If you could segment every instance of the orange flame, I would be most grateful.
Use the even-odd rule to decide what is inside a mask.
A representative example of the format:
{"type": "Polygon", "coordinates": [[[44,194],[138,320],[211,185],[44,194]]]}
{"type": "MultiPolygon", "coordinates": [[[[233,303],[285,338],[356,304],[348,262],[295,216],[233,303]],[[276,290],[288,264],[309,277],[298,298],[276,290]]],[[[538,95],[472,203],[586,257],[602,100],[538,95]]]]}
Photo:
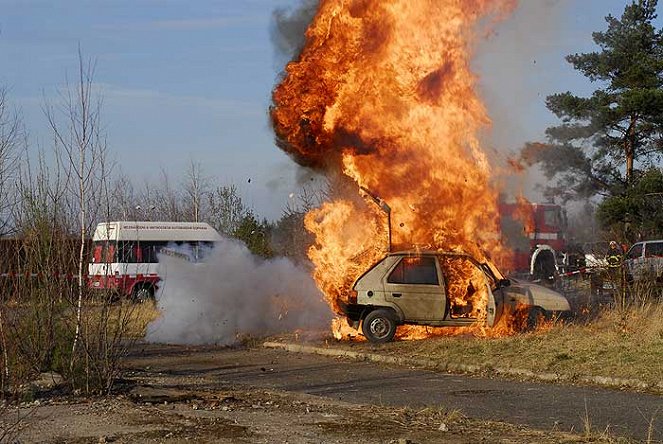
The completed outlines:
{"type": "Polygon", "coordinates": [[[297,60],[288,64],[282,81],[274,90],[271,117],[280,146],[300,164],[351,180],[354,185],[351,193],[332,190],[332,200],[307,214],[305,224],[317,240],[308,253],[315,266],[314,276],[332,309],[339,312],[339,301],[347,299],[352,282],[386,252],[385,214],[372,202],[358,198],[359,187],[365,187],[383,198],[391,208],[393,244],[400,249],[418,248],[463,251],[479,258],[488,250],[494,257],[504,254],[498,235],[498,192],[491,182],[491,167],[479,141],[479,133],[491,124],[486,111],[475,90],[477,79],[470,69],[475,30],[488,18],[500,18],[516,7],[516,0],[321,0],[318,11],[306,33],[307,42],[297,60]]]}
{"type": "Polygon", "coordinates": [[[535,232],[536,228],[536,224],[532,207],[532,204],[523,195],[519,195],[516,199],[516,203],[517,205],[515,210],[513,213],[513,218],[523,224],[524,234],[528,235],[535,232]]]}

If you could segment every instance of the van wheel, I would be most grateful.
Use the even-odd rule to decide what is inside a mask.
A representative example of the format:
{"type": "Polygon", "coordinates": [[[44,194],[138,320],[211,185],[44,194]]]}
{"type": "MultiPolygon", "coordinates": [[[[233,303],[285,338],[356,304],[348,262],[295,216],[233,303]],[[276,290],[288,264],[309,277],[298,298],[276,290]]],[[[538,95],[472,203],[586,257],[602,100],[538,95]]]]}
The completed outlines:
{"type": "Polygon", "coordinates": [[[143,303],[148,302],[154,300],[154,292],[152,287],[148,286],[142,286],[144,287],[134,288],[132,296],[132,301],[139,303],[143,303]]]}
{"type": "Polygon", "coordinates": [[[397,326],[394,318],[394,314],[387,310],[379,309],[370,312],[364,319],[362,323],[362,331],[364,335],[370,342],[377,343],[384,343],[392,341],[395,335],[397,326]]]}

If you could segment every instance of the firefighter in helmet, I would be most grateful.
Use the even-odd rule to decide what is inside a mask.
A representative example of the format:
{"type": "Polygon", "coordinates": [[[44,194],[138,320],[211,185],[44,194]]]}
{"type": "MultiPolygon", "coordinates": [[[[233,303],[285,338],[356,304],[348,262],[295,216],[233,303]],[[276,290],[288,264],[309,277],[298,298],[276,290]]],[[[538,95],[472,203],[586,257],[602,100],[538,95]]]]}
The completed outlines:
{"type": "Polygon", "coordinates": [[[624,253],[622,247],[614,240],[609,243],[609,247],[607,251],[605,257],[609,268],[617,268],[621,267],[624,253]]]}

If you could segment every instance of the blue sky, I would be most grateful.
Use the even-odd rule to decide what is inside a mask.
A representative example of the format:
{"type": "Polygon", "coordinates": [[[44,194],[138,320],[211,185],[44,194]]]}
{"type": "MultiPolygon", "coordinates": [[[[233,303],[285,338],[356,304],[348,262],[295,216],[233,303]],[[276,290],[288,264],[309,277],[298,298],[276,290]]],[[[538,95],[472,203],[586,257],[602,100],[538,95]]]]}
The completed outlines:
{"type": "MultiPolygon", "coordinates": [[[[296,168],[274,145],[267,118],[270,93],[283,61],[276,54],[269,35],[273,9],[297,4],[291,0],[0,0],[0,87],[7,88],[10,102],[22,113],[32,146],[49,147],[48,128],[41,108],[45,100],[54,102],[66,76],[75,76],[79,43],[85,57],[96,59],[95,81],[100,85],[104,101],[102,118],[111,150],[119,168],[138,185],[143,181],[157,181],[163,169],[176,181],[191,160],[201,163],[206,174],[222,185],[237,184],[245,200],[261,217],[278,218],[291,193],[297,193],[296,168]]],[[[608,13],[619,16],[627,0],[521,0],[522,10],[500,25],[491,41],[482,46],[475,64],[495,125],[486,143],[506,152],[524,141],[538,138],[554,120],[542,103],[546,95],[563,90],[590,91],[590,85],[562,60],[567,53],[592,50],[591,31],[605,29],[603,18],[608,13]]]]}

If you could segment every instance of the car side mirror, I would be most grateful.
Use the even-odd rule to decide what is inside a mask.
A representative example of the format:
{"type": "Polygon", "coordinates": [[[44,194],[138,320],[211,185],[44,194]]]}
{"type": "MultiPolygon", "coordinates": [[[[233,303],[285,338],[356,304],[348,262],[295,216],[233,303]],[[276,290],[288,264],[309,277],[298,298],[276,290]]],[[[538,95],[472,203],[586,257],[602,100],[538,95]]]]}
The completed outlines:
{"type": "Polygon", "coordinates": [[[511,285],[511,281],[508,279],[503,279],[499,280],[499,284],[498,282],[500,288],[504,287],[508,287],[511,285]]]}

